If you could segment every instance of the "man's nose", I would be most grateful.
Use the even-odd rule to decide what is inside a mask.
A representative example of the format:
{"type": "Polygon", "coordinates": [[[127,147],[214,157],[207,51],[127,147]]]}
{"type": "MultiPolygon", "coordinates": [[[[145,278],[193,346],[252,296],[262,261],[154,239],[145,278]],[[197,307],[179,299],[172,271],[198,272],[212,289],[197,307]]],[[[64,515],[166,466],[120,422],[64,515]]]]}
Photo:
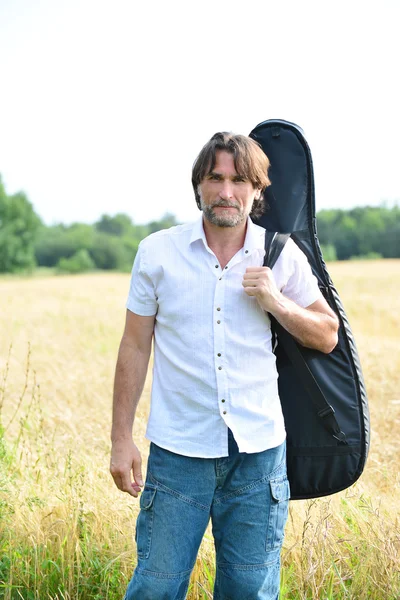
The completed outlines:
{"type": "Polygon", "coordinates": [[[222,199],[231,199],[233,196],[233,190],[232,183],[229,181],[224,180],[222,183],[219,194],[222,199]]]}

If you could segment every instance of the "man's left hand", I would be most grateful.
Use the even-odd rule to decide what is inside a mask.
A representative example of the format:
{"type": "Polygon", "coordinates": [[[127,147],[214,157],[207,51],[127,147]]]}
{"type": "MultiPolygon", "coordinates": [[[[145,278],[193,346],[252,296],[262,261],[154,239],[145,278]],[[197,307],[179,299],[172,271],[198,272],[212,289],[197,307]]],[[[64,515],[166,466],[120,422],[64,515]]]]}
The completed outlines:
{"type": "Polygon", "coordinates": [[[273,274],[271,269],[267,267],[248,267],[245,272],[242,284],[246,293],[250,296],[255,296],[262,309],[269,312],[272,312],[274,307],[281,301],[282,296],[276,285],[273,274]]]}

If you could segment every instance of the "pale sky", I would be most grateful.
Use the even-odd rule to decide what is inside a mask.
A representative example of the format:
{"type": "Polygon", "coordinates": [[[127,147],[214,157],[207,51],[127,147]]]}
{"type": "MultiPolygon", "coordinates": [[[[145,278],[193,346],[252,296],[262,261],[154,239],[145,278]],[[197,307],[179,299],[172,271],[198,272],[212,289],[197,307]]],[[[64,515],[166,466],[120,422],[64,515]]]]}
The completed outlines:
{"type": "Polygon", "coordinates": [[[325,2],[321,0],[223,0],[138,2],[131,0],[0,0],[0,171],[8,193],[24,190],[45,223],[81,221],[94,222],[104,213],[127,212],[136,223],[145,223],[172,211],[180,221],[193,220],[198,214],[190,182],[192,164],[201,147],[215,131],[226,130],[247,134],[259,122],[273,117],[293,121],[304,129],[314,158],[317,209],[397,202],[400,198],[399,40],[400,6],[399,0],[325,2]]]}

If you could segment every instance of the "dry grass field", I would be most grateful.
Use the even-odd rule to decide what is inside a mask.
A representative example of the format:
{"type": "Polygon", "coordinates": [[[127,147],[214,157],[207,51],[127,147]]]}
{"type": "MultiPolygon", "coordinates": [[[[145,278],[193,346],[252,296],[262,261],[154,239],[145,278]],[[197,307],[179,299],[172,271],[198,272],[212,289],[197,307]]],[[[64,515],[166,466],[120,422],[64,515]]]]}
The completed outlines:
{"type": "MultiPolygon", "coordinates": [[[[138,501],[116,490],[108,471],[112,380],[118,346],[124,322],[124,305],[130,276],[121,274],[95,274],[84,276],[0,279],[0,552],[0,598],[34,600],[121,600],[135,562],[134,529],[138,501]]],[[[282,600],[374,599],[393,600],[400,598],[400,525],[399,478],[400,430],[400,361],[398,347],[400,337],[400,260],[331,263],[330,273],[342,297],[358,344],[370,402],[372,433],[371,451],[366,469],[358,483],[349,490],[325,499],[292,503],[283,553],[282,600]]],[[[189,600],[212,598],[213,558],[212,542],[209,537],[204,540],[192,579],[189,600]]],[[[149,376],[133,433],[145,456],[149,445],[144,437],[151,381],[149,376]]]]}

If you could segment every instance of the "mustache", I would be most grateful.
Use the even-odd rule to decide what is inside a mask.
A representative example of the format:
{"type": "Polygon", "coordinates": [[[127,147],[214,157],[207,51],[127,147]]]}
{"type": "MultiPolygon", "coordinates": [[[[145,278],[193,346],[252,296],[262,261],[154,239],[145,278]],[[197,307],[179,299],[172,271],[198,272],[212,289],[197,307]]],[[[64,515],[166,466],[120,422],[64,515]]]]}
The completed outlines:
{"type": "Polygon", "coordinates": [[[229,202],[223,201],[219,201],[214,203],[211,205],[211,208],[218,207],[232,207],[238,209],[239,209],[239,206],[237,204],[229,202]]]}

